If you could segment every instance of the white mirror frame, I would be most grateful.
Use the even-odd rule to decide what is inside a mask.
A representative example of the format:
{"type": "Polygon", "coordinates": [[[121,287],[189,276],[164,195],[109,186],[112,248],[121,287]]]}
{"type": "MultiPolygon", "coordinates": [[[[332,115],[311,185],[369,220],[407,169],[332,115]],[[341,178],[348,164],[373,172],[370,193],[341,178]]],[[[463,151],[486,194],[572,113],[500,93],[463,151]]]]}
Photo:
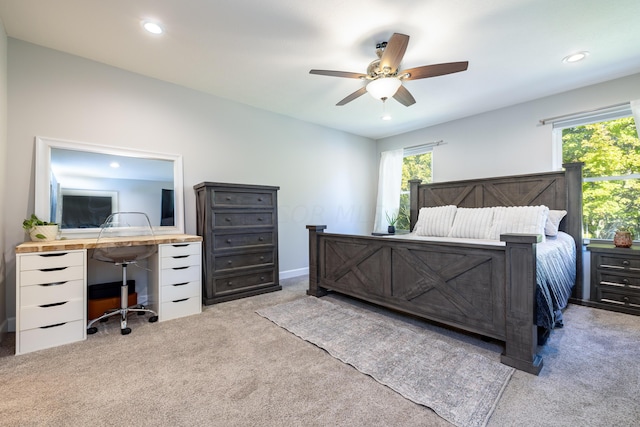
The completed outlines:
{"type": "MultiPolygon", "coordinates": [[[[184,206],[183,183],[183,164],[181,155],[151,152],[126,148],[98,145],[81,142],[69,141],[36,136],[35,190],[35,208],[34,212],[41,220],[50,221],[50,188],[51,166],[51,148],[57,148],[61,149],[147,159],[166,160],[173,162],[174,218],[175,226],[153,226],[155,234],[184,234],[184,206]]],[[[84,228],[82,229],[61,229],[60,238],[85,238],[98,237],[100,228],[84,228]]]]}

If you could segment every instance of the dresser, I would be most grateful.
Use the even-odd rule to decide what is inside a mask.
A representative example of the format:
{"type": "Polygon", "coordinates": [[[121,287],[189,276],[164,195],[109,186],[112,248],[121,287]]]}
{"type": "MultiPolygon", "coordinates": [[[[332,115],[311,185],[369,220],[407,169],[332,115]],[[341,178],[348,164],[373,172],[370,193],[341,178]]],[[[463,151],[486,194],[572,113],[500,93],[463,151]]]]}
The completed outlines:
{"type": "Polygon", "coordinates": [[[279,187],[256,185],[250,185],[204,182],[194,186],[197,206],[197,234],[203,237],[203,304],[208,305],[273,291],[280,290],[278,262],[278,240],[277,195],[279,187]]]}
{"type": "Polygon", "coordinates": [[[591,301],[597,307],[625,313],[640,315],[640,248],[636,246],[629,248],[618,248],[611,244],[591,244],[587,246],[591,254],[591,290],[590,297],[591,301]]]}

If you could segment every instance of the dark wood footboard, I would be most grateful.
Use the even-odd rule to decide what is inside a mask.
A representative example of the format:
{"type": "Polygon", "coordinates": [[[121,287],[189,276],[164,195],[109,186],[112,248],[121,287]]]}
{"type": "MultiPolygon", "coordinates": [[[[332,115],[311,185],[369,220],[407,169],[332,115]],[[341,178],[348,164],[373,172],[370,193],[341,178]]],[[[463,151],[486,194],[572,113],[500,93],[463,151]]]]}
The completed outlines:
{"type": "Polygon", "coordinates": [[[542,366],[542,359],[536,354],[537,330],[535,326],[536,258],[536,244],[540,237],[533,235],[503,235],[506,246],[416,242],[399,238],[342,235],[325,233],[326,225],[309,226],[309,295],[322,296],[328,291],[335,291],[419,317],[504,341],[505,349],[501,359],[503,363],[523,371],[538,374],[542,366]]]}

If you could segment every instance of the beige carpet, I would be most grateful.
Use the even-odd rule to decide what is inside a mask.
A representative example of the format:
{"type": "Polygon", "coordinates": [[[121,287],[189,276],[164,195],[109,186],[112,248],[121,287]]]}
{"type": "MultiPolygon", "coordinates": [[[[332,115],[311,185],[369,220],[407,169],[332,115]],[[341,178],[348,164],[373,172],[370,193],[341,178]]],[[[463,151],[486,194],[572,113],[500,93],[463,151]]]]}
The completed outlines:
{"type": "Polygon", "coordinates": [[[313,297],[308,297],[256,311],[261,315],[299,337],[322,348],[332,356],[368,375],[412,401],[433,409],[438,415],[460,427],[478,427],[485,426],[512,374],[514,369],[441,340],[438,333],[424,329],[418,332],[405,327],[402,323],[369,310],[356,310],[313,297]]]}
{"type": "MultiPolygon", "coordinates": [[[[302,340],[254,312],[261,309],[306,297],[307,277],[282,280],[284,290],[206,307],[201,315],[151,324],[139,319],[132,321],[132,334],[120,336],[118,322],[109,322],[108,327],[85,341],[15,357],[12,339],[5,339],[0,346],[0,424],[4,426],[335,426],[452,426],[431,410],[412,402],[315,346],[302,340]]],[[[540,377],[515,371],[488,423],[488,427],[517,426],[636,426],[640,415],[638,400],[640,393],[640,317],[571,305],[564,314],[566,328],[555,331],[542,351],[545,361],[540,377]]],[[[502,346],[490,343],[332,295],[324,298],[337,304],[377,311],[404,324],[409,330],[438,330],[443,340],[499,362],[502,346]]]]}

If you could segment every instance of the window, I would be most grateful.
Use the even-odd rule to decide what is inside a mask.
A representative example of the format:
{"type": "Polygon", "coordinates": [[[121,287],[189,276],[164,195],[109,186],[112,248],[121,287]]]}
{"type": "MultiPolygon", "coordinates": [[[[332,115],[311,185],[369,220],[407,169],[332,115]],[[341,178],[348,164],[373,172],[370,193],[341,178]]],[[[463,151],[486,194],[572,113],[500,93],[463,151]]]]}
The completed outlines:
{"type": "Polygon", "coordinates": [[[561,140],[563,162],[584,162],[583,179],[583,218],[584,238],[612,240],[617,229],[625,228],[633,234],[635,239],[640,238],[640,141],[630,106],[627,104],[616,108],[607,109],[588,115],[554,122],[554,137],[556,141],[561,140]]]}
{"type": "Polygon", "coordinates": [[[404,153],[402,169],[402,177],[400,199],[400,206],[396,228],[400,230],[409,230],[410,226],[410,220],[409,216],[410,212],[409,187],[408,181],[412,179],[420,179],[424,182],[431,182],[432,176],[432,146],[424,145],[404,149],[404,153]]]}

